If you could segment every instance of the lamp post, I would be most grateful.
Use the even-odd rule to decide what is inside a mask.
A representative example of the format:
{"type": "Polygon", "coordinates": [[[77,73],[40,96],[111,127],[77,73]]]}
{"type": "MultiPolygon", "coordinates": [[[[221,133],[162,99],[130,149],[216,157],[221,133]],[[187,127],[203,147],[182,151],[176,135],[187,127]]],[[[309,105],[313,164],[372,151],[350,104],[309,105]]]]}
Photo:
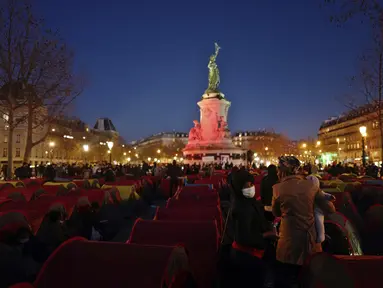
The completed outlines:
{"type": "Polygon", "coordinates": [[[365,139],[367,135],[367,130],[366,126],[362,126],[358,128],[360,129],[359,130],[361,134],[362,138],[362,159],[363,167],[367,166],[366,165],[366,158],[365,143],[365,139]]]}
{"type": "Polygon", "coordinates": [[[53,150],[55,146],[55,142],[51,141],[49,144],[49,146],[51,149],[50,153],[51,151],[51,161],[50,161],[52,164],[53,160],[53,150]]]}
{"type": "Polygon", "coordinates": [[[86,154],[89,150],[89,145],[88,144],[84,144],[83,147],[84,155],[84,159],[85,157],[84,161],[87,162],[87,159],[86,154]]]}
{"type": "Polygon", "coordinates": [[[108,151],[109,155],[109,162],[111,165],[112,161],[112,154],[111,152],[114,145],[115,144],[111,141],[109,141],[108,140],[107,145],[109,149],[109,153],[108,151]]]}

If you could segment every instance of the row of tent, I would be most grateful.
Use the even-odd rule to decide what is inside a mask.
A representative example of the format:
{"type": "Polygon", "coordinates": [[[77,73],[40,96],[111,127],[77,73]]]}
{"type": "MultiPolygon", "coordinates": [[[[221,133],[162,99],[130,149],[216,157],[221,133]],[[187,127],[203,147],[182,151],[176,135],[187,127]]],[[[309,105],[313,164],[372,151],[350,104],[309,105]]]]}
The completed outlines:
{"type": "Polygon", "coordinates": [[[196,284],[200,287],[212,287],[216,274],[216,265],[223,224],[219,196],[216,190],[204,185],[184,187],[178,190],[174,197],[167,201],[166,207],[157,208],[154,220],[137,219],[133,227],[129,240],[125,243],[112,243],[88,241],[81,238],[72,238],[64,243],[48,258],[32,286],[23,286],[19,284],[12,287],[98,287],[192,287],[196,284]]]}

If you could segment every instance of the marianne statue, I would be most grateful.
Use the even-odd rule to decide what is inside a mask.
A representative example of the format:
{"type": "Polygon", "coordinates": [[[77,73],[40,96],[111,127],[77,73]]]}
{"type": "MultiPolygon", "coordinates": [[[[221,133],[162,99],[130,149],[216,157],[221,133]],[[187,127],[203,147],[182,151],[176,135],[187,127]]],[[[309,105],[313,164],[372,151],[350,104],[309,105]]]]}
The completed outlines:
{"type": "Polygon", "coordinates": [[[216,59],[221,48],[216,42],[215,45],[215,53],[210,56],[208,67],[209,71],[209,82],[208,87],[205,93],[219,93],[218,86],[219,88],[220,80],[219,70],[216,63],[216,59]]]}

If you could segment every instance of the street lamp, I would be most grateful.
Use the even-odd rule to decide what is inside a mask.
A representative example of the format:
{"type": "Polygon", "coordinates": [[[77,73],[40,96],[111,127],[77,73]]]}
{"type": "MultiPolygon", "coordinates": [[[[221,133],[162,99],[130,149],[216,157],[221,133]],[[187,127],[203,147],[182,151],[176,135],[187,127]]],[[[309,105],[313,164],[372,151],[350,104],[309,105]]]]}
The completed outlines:
{"type": "Polygon", "coordinates": [[[317,141],[316,145],[319,146],[321,145],[321,141],[317,141]]]}
{"type": "Polygon", "coordinates": [[[84,153],[85,157],[84,156],[85,159],[85,163],[87,160],[86,154],[89,150],[89,145],[87,144],[83,144],[83,150],[85,154],[84,153]]]}
{"type": "Polygon", "coordinates": [[[161,152],[160,148],[159,150],[158,148],[157,153],[160,154],[161,152]]]}
{"type": "Polygon", "coordinates": [[[364,168],[366,165],[366,160],[365,143],[365,139],[367,136],[367,130],[366,126],[363,126],[359,127],[359,130],[361,134],[362,138],[362,161],[364,168]]]}
{"type": "Polygon", "coordinates": [[[114,145],[115,144],[111,141],[107,141],[109,142],[106,142],[109,149],[109,162],[111,165],[112,161],[112,154],[111,152],[114,145]]]}
{"type": "Polygon", "coordinates": [[[53,153],[53,149],[55,145],[55,142],[51,141],[50,143],[49,141],[49,147],[52,149],[50,150],[51,156],[51,162],[53,162],[53,155],[54,157],[53,153]]]}
{"type": "Polygon", "coordinates": [[[340,151],[339,153],[340,149],[339,150],[340,146],[339,148],[340,140],[341,139],[337,138],[336,137],[337,147],[338,153],[337,151],[338,163],[340,159],[340,151]]]}

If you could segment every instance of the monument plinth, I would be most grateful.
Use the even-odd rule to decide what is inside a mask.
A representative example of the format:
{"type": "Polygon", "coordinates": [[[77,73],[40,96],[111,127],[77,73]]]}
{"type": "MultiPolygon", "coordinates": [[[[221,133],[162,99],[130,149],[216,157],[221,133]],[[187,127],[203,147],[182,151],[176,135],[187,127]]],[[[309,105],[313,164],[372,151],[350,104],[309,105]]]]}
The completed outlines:
{"type": "Polygon", "coordinates": [[[215,43],[215,53],[210,57],[209,66],[209,84],[208,88],[202,96],[202,100],[197,103],[200,109],[200,121],[194,120],[194,127],[190,130],[188,143],[183,151],[185,162],[190,164],[197,163],[211,163],[232,162],[235,166],[243,162],[242,157],[245,151],[233,145],[230,131],[228,128],[228,110],[231,105],[230,101],[226,100],[224,94],[219,91],[218,88],[220,82],[219,71],[215,61],[221,48],[215,43]]]}

